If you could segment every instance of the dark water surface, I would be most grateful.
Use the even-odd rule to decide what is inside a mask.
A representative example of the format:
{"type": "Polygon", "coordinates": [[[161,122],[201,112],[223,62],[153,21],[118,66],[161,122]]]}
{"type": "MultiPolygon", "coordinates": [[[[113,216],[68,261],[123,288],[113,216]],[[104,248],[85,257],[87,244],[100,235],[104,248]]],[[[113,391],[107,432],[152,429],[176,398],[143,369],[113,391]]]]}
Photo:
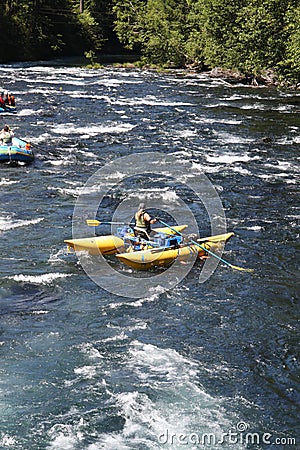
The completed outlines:
{"type": "MultiPolygon", "coordinates": [[[[297,259],[299,228],[298,191],[300,131],[300,95],[290,91],[229,85],[197,75],[167,74],[109,68],[97,71],[54,66],[9,66],[0,68],[0,85],[16,94],[19,111],[17,115],[1,117],[3,124],[8,121],[18,137],[29,138],[37,147],[34,165],[17,167],[1,166],[0,184],[1,190],[0,223],[1,243],[0,326],[0,448],[35,450],[160,449],[240,449],[299,448],[299,300],[297,296],[297,259]],[[237,234],[226,246],[224,258],[237,265],[255,268],[255,274],[241,273],[220,265],[206,283],[199,284],[199,262],[180,284],[167,292],[157,288],[138,299],[113,295],[96,285],[84,272],[75,256],[67,255],[63,241],[72,236],[72,215],[76,200],[87,180],[99,169],[116,158],[149,151],[163,153],[177,158],[179,165],[189,160],[203,170],[217,190],[225,209],[228,229],[237,234]],[[205,445],[200,444],[206,433],[205,445]]],[[[172,200],[174,191],[155,179],[150,189],[141,178],[107,199],[104,220],[110,220],[118,202],[140,187],[164,204],[172,200]]],[[[203,236],[209,232],[209,225],[197,203],[185,198],[197,218],[203,236]]]]}

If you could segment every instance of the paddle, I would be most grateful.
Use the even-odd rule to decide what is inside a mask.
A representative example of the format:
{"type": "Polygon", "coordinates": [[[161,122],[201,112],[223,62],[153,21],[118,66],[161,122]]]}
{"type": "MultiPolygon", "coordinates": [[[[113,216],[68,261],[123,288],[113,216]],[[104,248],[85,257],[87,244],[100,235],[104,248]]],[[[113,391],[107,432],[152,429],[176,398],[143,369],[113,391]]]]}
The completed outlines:
{"type": "Polygon", "coordinates": [[[25,144],[28,143],[33,147],[34,147],[40,150],[43,150],[43,148],[38,145],[33,143],[29,141],[27,141],[23,139],[19,138],[19,140],[25,143],[25,144]]]}
{"type": "Polygon", "coordinates": [[[104,222],[99,222],[101,221],[94,219],[96,220],[87,219],[86,222],[88,226],[98,226],[103,224],[107,225],[111,224],[116,225],[126,225],[130,226],[131,225],[135,225],[133,224],[121,222],[108,222],[110,221],[104,222]]]}
{"type": "MultiPolygon", "coordinates": [[[[192,240],[189,241],[193,243],[193,244],[197,246],[203,250],[207,253],[218,259],[218,260],[222,262],[226,265],[233,269],[241,271],[252,272],[255,270],[253,269],[243,268],[232,264],[220,257],[211,251],[207,249],[196,241],[192,240]]],[[[178,231],[160,219],[158,218],[156,218],[157,220],[165,226],[169,228],[175,232],[183,237],[184,237],[182,233],[178,231]]]]}
{"type": "MultiPolygon", "coordinates": [[[[45,152],[45,148],[35,143],[29,142],[31,141],[25,141],[24,139],[20,139],[19,137],[19,140],[24,142],[25,144],[28,143],[30,144],[30,146],[43,152],[44,150],[45,152]]],[[[55,157],[59,157],[59,154],[56,153],[52,151],[48,151],[48,154],[55,157]]]]}
{"type": "Polygon", "coordinates": [[[31,145],[36,148],[40,150],[44,150],[44,148],[34,143],[32,143],[30,142],[31,145]]]}

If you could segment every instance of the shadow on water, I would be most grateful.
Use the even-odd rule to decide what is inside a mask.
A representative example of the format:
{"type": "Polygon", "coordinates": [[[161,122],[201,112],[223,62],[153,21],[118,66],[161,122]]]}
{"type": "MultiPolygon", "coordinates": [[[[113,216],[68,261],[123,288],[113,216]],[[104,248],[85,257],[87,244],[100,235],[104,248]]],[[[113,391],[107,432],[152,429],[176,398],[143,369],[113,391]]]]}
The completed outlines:
{"type": "Polygon", "coordinates": [[[24,283],[20,284],[13,284],[9,287],[6,287],[5,292],[1,292],[0,305],[0,315],[15,314],[30,314],[39,310],[56,308],[57,304],[60,300],[59,296],[55,296],[43,289],[30,283],[24,283]]]}

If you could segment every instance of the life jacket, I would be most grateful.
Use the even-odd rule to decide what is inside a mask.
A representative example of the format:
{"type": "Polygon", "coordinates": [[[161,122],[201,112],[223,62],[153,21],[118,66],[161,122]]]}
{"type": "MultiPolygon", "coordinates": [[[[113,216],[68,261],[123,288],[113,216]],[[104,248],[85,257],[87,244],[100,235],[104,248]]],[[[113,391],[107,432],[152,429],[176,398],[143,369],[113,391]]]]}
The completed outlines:
{"type": "Polygon", "coordinates": [[[147,228],[147,226],[146,222],[144,218],[144,215],[146,211],[143,210],[141,213],[142,214],[139,214],[139,210],[135,215],[135,226],[139,228],[147,228]]]}
{"type": "Polygon", "coordinates": [[[4,144],[8,144],[12,142],[12,137],[10,132],[8,131],[4,131],[1,135],[2,140],[4,144]]]}
{"type": "Polygon", "coordinates": [[[11,96],[8,96],[8,104],[11,106],[15,106],[15,99],[13,95],[9,95],[11,96]]]}

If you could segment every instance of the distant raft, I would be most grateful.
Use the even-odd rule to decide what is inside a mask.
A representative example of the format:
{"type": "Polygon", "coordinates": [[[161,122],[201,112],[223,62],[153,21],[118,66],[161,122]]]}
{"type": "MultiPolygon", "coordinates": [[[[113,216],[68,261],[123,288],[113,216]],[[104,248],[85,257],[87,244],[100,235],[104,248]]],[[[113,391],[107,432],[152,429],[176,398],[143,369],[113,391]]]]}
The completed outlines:
{"type": "Polygon", "coordinates": [[[11,145],[4,144],[0,145],[0,163],[6,163],[19,162],[27,164],[31,163],[34,159],[34,154],[31,148],[30,144],[20,139],[13,137],[11,145]]]}
{"type": "Polygon", "coordinates": [[[211,251],[215,251],[222,247],[235,233],[230,232],[230,233],[212,236],[206,238],[198,239],[199,244],[201,244],[201,248],[195,244],[180,245],[172,247],[168,247],[152,248],[145,250],[121,253],[115,256],[124,264],[137,270],[148,270],[157,267],[168,267],[177,259],[184,261],[194,256],[201,257],[206,255],[206,250],[211,251]]]}
{"type": "Polygon", "coordinates": [[[0,114],[2,113],[6,113],[13,114],[17,112],[16,106],[6,105],[5,108],[1,107],[0,108],[0,114]]]}

